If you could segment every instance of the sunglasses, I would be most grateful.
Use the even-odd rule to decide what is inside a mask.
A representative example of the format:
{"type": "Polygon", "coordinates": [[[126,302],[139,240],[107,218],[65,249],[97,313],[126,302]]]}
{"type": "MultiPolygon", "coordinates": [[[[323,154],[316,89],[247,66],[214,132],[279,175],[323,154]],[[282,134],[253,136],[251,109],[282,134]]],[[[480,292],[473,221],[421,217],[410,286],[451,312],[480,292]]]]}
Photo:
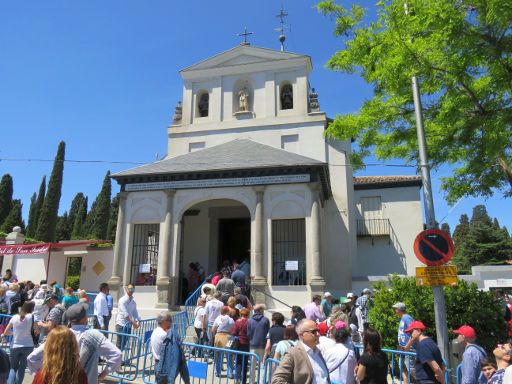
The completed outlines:
{"type": "Polygon", "coordinates": [[[311,330],[307,330],[302,332],[305,333],[311,333],[313,335],[317,335],[319,334],[319,330],[317,329],[313,329],[311,330]]]}

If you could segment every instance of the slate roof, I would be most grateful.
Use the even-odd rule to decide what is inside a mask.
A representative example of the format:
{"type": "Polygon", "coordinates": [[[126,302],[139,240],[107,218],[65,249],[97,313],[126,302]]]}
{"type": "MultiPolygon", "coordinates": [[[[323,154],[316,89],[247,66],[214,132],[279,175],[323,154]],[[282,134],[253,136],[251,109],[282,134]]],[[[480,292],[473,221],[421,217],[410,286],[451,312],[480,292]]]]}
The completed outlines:
{"type": "Polygon", "coordinates": [[[201,172],[244,169],[251,169],[274,168],[296,166],[326,166],[326,163],[247,139],[237,139],[229,142],[197,151],[159,161],[117,173],[111,176],[115,179],[127,176],[201,172]]]}
{"type": "Polygon", "coordinates": [[[361,176],[353,178],[354,188],[356,190],[369,189],[386,188],[390,188],[411,186],[415,186],[422,187],[422,180],[421,176],[414,176],[396,175],[394,176],[361,176]]]}

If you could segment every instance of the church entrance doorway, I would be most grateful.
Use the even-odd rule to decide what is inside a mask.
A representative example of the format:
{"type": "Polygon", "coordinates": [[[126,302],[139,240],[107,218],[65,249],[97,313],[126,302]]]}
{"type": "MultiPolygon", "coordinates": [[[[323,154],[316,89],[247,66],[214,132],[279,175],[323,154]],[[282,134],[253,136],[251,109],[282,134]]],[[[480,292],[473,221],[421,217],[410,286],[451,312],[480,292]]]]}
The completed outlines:
{"type": "Polygon", "coordinates": [[[179,256],[180,290],[180,301],[184,302],[189,295],[196,289],[204,277],[220,270],[224,262],[231,264],[236,260],[240,262],[246,258],[250,259],[251,220],[250,213],[247,207],[240,202],[228,199],[215,199],[199,203],[191,207],[183,214],[181,222],[180,252],[179,256]],[[194,267],[198,262],[205,272],[204,276],[199,276],[194,267]]]}
{"type": "Polygon", "coordinates": [[[227,261],[231,266],[236,260],[240,263],[246,258],[250,258],[250,218],[238,218],[234,219],[219,219],[219,244],[217,269],[221,270],[223,266],[223,263],[227,261]]]}

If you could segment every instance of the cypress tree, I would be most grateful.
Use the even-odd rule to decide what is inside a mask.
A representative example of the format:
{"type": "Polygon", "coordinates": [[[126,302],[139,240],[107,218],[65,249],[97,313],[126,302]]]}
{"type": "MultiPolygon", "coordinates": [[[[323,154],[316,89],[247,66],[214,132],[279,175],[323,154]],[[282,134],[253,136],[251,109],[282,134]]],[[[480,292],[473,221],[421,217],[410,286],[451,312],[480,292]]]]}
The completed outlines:
{"type": "Polygon", "coordinates": [[[34,209],[33,214],[29,214],[29,221],[27,229],[27,237],[34,237],[36,233],[38,222],[45,197],[46,191],[46,176],[43,176],[39,189],[34,209]]]}
{"type": "Polygon", "coordinates": [[[68,213],[66,212],[61,216],[59,216],[57,221],[56,236],[56,240],[58,241],[65,240],[69,240],[70,238],[69,226],[68,219],[68,213]]]}
{"type": "Polygon", "coordinates": [[[27,228],[26,233],[27,237],[32,237],[30,234],[30,228],[34,226],[34,214],[37,198],[37,193],[36,195],[35,191],[31,197],[31,199],[29,211],[29,216],[27,228]]]}
{"type": "Polygon", "coordinates": [[[467,256],[465,247],[466,243],[466,239],[468,235],[469,229],[469,219],[466,214],[462,214],[459,219],[459,223],[456,227],[453,234],[454,248],[454,255],[452,261],[457,267],[460,274],[470,273],[471,268],[471,264],[470,264],[467,256]]]}
{"type": "Polygon", "coordinates": [[[96,199],[93,203],[90,211],[87,217],[84,232],[88,238],[99,239],[106,239],[107,237],[108,222],[110,217],[110,210],[111,188],[110,171],[107,172],[104,178],[101,190],[96,199]]]}
{"type": "Polygon", "coordinates": [[[6,233],[10,233],[15,226],[20,226],[23,232],[25,226],[22,217],[22,204],[20,199],[16,199],[12,201],[12,207],[8,215],[5,219],[2,226],[2,231],[6,233]]]}
{"type": "Polygon", "coordinates": [[[110,218],[108,223],[107,234],[107,240],[111,240],[114,244],[115,243],[116,237],[117,221],[118,217],[119,205],[120,201],[119,194],[115,195],[111,202],[111,207],[110,218]]]}
{"type": "MultiPolygon", "coordinates": [[[[83,203],[84,204],[87,211],[87,199],[82,192],[78,192],[75,196],[72,201],[69,212],[68,217],[68,228],[70,234],[70,236],[73,231],[74,224],[80,207],[83,203]]],[[[86,218],[82,218],[83,221],[86,218]]]]}
{"type": "Polygon", "coordinates": [[[62,140],[59,144],[48,186],[48,191],[45,197],[39,218],[35,237],[39,240],[50,242],[55,241],[56,235],[56,228],[63,178],[63,174],[65,155],[65,144],[62,140]]]}
{"type": "Polygon", "coordinates": [[[84,218],[87,214],[87,200],[83,200],[81,204],[76,215],[73,225],[73,229],[71,235],[71,239],[81,239],[83,238],[83,234],[84,218]]]}
{"type": "Polygon", "coordinates": [[[451,234],[451,232],[450,227],[448,223],[442,223],[441,228],[441,230],[445,231],[446,233],[451,234]]]}
{"type": "MultiPolygon", "coordinates": [[[[13,182],[12,177],[8,174],[4,174],[0,182],[0,224],[1,226],[9,214],[13,205],[12,197],[13,195],[13,182]]],[[[8,231],[11,232],[12,228],[8,231]]]]}

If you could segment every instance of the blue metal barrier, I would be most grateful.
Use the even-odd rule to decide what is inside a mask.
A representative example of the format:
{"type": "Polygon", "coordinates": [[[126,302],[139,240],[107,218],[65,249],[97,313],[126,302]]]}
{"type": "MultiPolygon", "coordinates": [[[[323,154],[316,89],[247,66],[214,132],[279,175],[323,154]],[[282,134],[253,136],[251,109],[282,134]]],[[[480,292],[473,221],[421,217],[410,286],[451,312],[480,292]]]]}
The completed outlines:
{"type": "MultiPolygon", "coordinates": [[[[456,369],[456,376],[455,374],[456,380],[456,384],[460,384],[461,383],[462,373],[462,364],[459,364],[456,369]]],[[[445,382],[448,383],[448,381],[445,382]]]]}
{"type": "Polygon", "coordinates": [[[263,383],[266,384],[270,383],[273,373],[277,367],[279,365],[280,361],[272,358],[268,358],[265,362],[264,366],[263,383]]]}
{"type": "Polygon", "coordinates": [[[189,325],[187,312],[183,311],[172,315],[172,324],[173,324],[182,340],[185,340],[188,326],[189,325]]]}
{"type": "MultiPolygon", "coordinates": [[[[0,334],[4,334],[3,333],[9,322],[12,317],[12,315],[2,314],[0,314],[0,334]]],[[[9,352],[12,340],[12,335],[10,335],[2,339],[0,344],[0,348],[6,351],[7,352],[9,352]]]]}
{"type": "Polygon", "coordinates": [[[120,333],[105,331],[101,331],[109,340],[121,350],[122,354],[122,366],[118,371],[110,372],[108,376],[121,380],[121,382],[128,381],[134,381],[137,379],[139,372],[139,367],[142,345],[141,338],[135,335],[124,333],[120,333]]]}
{"type": "MultiPolygon", "coordinates": [[[[185,301],[184,305],[185,305],[188,318],[188,325],[192,324],[194,320],[194,312],[196,305],[197,307],[197,302],[202,293],[202,288],[206,281],[206,278],[196,289],[193,293],[191,293],[187,299],[185,301]]],[[[213,273],[206,277],[208,279],[213,277],[213,273]]]]}
{"type": "MultiPolygon", "coordinates": [[[[191,383],[212,384],[234,383],[236,379],[235,366],[223,368],[224,366],[233,363],[238,363],[241,369],[239,370],[242,376],[246,371],[247,382],[260,383],[260,360],[259,355],[252,353],[212,347],[190,343],[183,343],[183,346],[191,380],[191,383]],[[250,381],[251,372],[254,372],[254,381],[250,381]]],[[[145,384],[155,384],[156,380],[155,375],[155,362],[151,350],[150,339],[145,342],[144,363],[142,373],[142,379],[145,384]]]]}

